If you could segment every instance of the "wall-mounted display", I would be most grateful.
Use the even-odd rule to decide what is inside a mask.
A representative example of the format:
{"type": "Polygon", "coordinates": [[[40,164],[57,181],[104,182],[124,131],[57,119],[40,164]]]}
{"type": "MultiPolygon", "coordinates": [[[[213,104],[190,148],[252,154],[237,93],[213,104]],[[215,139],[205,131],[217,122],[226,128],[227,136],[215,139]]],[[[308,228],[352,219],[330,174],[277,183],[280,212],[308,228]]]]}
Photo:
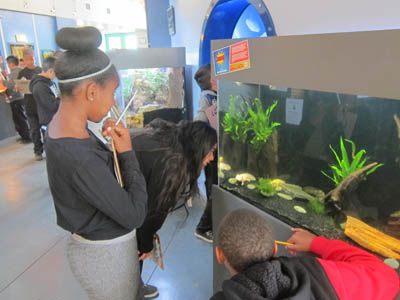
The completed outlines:
{"type": "Polygon", "coordinates": [[[42,49],[41,52],[42,57],[42,61],[43,61],[49,57],[53,56],[55,54],[55,50],[42,49]]]}

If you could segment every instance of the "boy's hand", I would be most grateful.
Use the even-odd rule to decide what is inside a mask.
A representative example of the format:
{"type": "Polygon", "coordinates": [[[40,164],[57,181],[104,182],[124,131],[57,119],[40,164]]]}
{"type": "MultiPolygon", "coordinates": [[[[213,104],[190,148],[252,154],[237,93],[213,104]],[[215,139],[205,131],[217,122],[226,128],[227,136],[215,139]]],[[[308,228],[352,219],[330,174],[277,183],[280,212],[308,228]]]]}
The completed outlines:
{"type": "Polygon", "coordinates": [[[132,150],[132,144],[130,134],[128,129],[123,127],[118,126],[114,126],[112,127],[108,127],[106,131],[107,131],[107,136],[111,137],[114,143],[116,151],[119,153],[127,152],[132,150]]]}
{"type": "Polygon", "coordinates": [[[294,245],[287,245],[286,247],[288,250],[290,254],[295,255],[297,251],[302,251],[300,252],[309,251],[310,247],[313,240],[313,239],[317,236],[305,230],[300,228],[292,228],[292,229],[295,233],[286,241],[294,245]]]}

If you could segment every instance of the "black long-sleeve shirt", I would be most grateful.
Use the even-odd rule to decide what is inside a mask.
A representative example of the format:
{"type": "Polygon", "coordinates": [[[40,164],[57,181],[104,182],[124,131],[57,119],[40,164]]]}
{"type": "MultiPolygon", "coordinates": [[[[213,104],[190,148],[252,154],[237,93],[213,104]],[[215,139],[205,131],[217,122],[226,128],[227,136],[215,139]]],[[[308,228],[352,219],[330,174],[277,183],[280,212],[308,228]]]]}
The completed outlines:
{"type": "Polygon", "coordinates": [[[90,240],[102,240],[115,238],[125,234],[142,225],[147,212],[147,200],[146,183],[133,150],[118,155],[119,159],[124,188],[121,188],[115,177],[112,152],[94,136],[85,139],[65,138],[53,139],[47,136],[46,141],[46,160],[49,184],[53,198],[57,216],[57,224],[64,229],[90,240]]]}
{"type": "MultiPolygon", "coordinates": [[[[24,94],[24,99],[25,109],[28,116],[31,115],[35,115],[37,114],[37,110],[36,103],[34,99],[32,94],[24,94]]],[[[41,68],[37,66],[35,68],[31,69],[30,69],[26,67],[20,71],[18,75],[18,79],[26,78],[24,79],[29,80],[31,80],[32,79],[34,75],[41,73],[41,68]]]]}
{"type": "Polygon", "coordinates": [[[36,103],[39,120],[40,125],[47,125],[52,119],[54,115],[57,111],[59,106],[59,101],[57,98],[55,85],[52,80],[43,76],[39,74],[38,75],[34,75],[30,83],[30,89],[36,103]]]}
{"type": "Polygon", "coordinates": [[[141,227],[137,229],[138,248],[140,252],[145,253],[150,252],[153,248],[153,236],[162,226],[168,214],[168,212],[159,209],[158,205],[163,187],[163,178],[166,167],[163,158],[165,152],[159,142],[149,135],[140,135],[138,136],[132,136],[132,144],[135,150],[140,167],[146,181],[148,194],[148,213],[144,222],[141,227]]]}

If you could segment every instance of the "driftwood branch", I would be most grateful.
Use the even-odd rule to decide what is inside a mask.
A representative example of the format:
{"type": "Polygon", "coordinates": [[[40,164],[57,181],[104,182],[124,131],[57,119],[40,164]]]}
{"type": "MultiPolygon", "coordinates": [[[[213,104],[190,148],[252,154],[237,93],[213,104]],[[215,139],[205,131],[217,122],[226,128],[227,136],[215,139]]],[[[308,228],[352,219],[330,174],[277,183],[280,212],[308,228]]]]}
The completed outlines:
{"type": "Polygon", "coordinates": [[[347,190],[348,187],[356,181],[360,181],[361,179],[360,180],[361,175],[378,164],[377,162],[374,162],[358,170],[353,172],[347,177],[334,189],[329,192],[326,196],[327,197],[331,196],[330,197],[331,200],[336,203],[340,201],[342,196],[343,192],[347,190]]]}

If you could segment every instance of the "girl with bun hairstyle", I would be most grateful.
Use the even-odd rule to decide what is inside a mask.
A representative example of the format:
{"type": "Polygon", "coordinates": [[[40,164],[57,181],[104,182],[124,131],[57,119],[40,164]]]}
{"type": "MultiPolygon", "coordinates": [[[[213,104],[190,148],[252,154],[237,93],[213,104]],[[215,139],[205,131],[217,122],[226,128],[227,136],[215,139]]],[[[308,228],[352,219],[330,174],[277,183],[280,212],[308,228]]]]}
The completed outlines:
{"type": "Polygon", "coordinates": [[[120,186],[116,179],[112,152],[87,129],[87,121],[100,122],[115,103],[114,93],[119,84],[118,74],[105,53],[96,48],[101,44],[101,33],[95,27],[83,27],[79,28],[64,28],[57,32],[56,39],[57,44],[66,51],[61,54],[57,60],[55,68],[61,93],[61,102],[58,110],[48,127],[46,139],[47,168],[49,184],[53,198],[57,217],[57,224],[70,233],[67,244],[67,256],[73,274],[86,291],[90,300],[129,300],[136,299],[140,275],[135,228],[141,227],[146,215],[147,205],[146,183],[132,147],[129,131],[121,125],[107,128],[107,134],[113,139],[118,156],[124,188],[120,186]]]}

